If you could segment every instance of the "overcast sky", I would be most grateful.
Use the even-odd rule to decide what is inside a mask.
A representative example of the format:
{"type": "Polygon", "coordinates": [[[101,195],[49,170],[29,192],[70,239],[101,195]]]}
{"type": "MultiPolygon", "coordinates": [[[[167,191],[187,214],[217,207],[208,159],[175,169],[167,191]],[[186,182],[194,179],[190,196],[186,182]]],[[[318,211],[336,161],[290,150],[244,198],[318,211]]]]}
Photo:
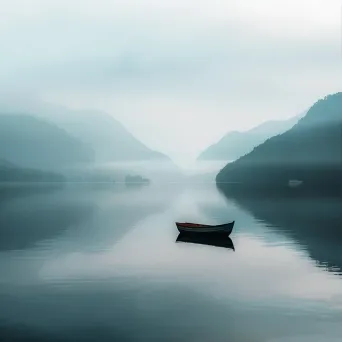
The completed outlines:
{"type": "Polygon", "coordinates": [[[0,0],[0,44],[1,48],[0,79],[1,91],[27,92],[36,97],[75,108],[95,108],[104,110],[116,117],[147,145],[168,154],[177,161],[193,158],[204,148],[217,140],[225,133],[232,130],[244,130],[270,119],[283,119],[299,114],[321,97],[341,90],[342,81],[341,30],[341,0],[119,0],[0,0]]]}

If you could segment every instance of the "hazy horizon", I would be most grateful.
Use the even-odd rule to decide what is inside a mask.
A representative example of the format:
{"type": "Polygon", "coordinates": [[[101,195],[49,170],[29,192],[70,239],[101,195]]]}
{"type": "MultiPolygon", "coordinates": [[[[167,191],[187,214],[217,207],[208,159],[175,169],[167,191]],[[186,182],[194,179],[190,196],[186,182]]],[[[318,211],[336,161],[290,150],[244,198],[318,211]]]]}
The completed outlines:
{"type": "Polygon", "coordinates": [[[268,120],[283,120],[300,114],[320,98],[341,90],[341,0],[306,0],[300,1],[259,0],[210,1],[178,0],[162,3],[156,0],[130,0],[125,2],[100,0],[88,2],[79,1],[2,0],[3,17],[0,26],[0,42],[4,52],[0,69],[0,85],[2,94],[15,94],[77,109],[99,109],[111,114],[148,147],[165,153],[178,163],[194,160],[203,149],[219,140],[226,132],[247,130],[268,120]]]}

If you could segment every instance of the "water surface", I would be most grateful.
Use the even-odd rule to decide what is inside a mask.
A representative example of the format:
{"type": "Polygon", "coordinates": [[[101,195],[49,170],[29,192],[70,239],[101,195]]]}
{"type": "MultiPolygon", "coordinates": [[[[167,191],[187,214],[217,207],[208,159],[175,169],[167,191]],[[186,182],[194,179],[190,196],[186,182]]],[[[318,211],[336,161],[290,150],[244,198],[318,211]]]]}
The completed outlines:
{"type": "Polygon", "coordinates": [[[280,199],[232,198],[219,192],[214,184],[160,184],[126,189],[125,185],[68,185],[59,187],[15,186],[0,190],[0,340],[18,341],[171,341],[298,342],[341,341],[342,333],[342,255],[341,248],[342,236],[341,203],[335,199],[280,199]],[[208,223],[220,223],[235,220],[236,224],[231,238],[235,249],[176,242],[178,233],[174,224],[178,220],[208,223]]]}

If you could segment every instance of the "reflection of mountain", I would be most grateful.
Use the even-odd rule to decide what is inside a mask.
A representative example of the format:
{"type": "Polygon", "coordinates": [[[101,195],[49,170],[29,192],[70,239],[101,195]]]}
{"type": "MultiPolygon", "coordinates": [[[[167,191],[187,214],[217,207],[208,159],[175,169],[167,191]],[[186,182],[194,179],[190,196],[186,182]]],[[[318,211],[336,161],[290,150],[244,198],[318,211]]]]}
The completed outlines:
{"type": "Polygon", "coordinates": [[[226,197],[234,200],[245,209],[249,211],[257,218],[271,224],[275,231],[279,231],[296,241],[306,249],[311,257],[321,265],[325,264],[332,270],[336,267],[342,270],[342,202],[340,199],[318,198],[303,198],[293,199],[279,197],[261,198],[250,196],[235,195],[233,198],[231,194],[222,192],[226,197]]]}
{"type": "Polygon", "coordinates": [[[0,251],[9,250],[26,249],[31,247],[38,242],[44,240],[49,239],[60,234],[81,221],[89,217],[92,211],[92,206],[80,203],[70,202],[67,198],[61,201],[56,200],[61,192],[58,192],[57,196],[53,193],[55,188],[24,188],[7,188],[4,192],[0,192],[1,207],[0,208],[0,251]],[[24,192],[25,197],[21,197],[24,192]]]}
{"type": "Polygon", "coordinates": [[[91,221],[79,227],[78,231],[74,234],[75,238],[72,242],[73,246],[77,245],[77,249],[85,251],[90,250],[105,250],[112,247],[132,229],[149,216],[156,214],[164,210],[174,199],[178,194],[180,190],[176,187],[162,187],[163,191],[158,187],[137,187],[127,188],[124,186],[121,190],[107,191],[103,190],[91,195],[92,200],[96,208],[91,221]]]}
{"type": "Polygon", "coordinates": [[[269,139],[264,143],[255,148],[252,152],[229,164],[219,172],[216,178],[218,183],[238,183],[240,188],[252,188],[256,191],[262,192],[269,191],[289,191],[288,180],[300,180],[304,183],[298,188],[307,192],[338,192],[341,185],[342,131],[342,93],[337,93],[320,100],[312,106],[306,115],[290,130],[280,135],[269,139]]]}
{"type": "Polygon", "coordinates": [[[173,198],[178,192],[175,187],[170,187],[170,191],[155,191],[154,187],[139,189],[130,189],[108,186],[92,187],[76,186],[59,190],[54,192],[54,188],[40,187],[12,187],[0,188],[0,250],[29,249],[38,242],[49,239],[54,244],[67,249],[88,250],[100,250],[110,247],[140,221],[146,217],[162,210],[173,198]],[[61,241],[58,239],[63,235],[61,241]]]}
{"type": "Polygon", "coordinates": [[[252,129],[245,132],[240,132],[236,131],[227,133],[220,141],[213,145],[209,146],[206,150],[202,152],[198,158],[198,160],[222,160],[227,161],[234,160],[250,152],[255,147],[262,143],[269,138],[282,133],[290,129],[296,124],[300,117],[301,116],[295,116],[297,117],[282,121],[268,121],[252,129]]]}
{"type": "Polygon", "coordinates": [[[44,120],[38,119],[30,115],[0,114],[0,157],[19,166],[27,168],[37,168],[50,170],[54,170],[59,168],[76,164],[82,162],[91,162],[93,157],[92,151],[84,146],[81,142],[71,136],[64,130],[44,120]]]}
{"type": "Polygon", "coordinates": [[[57,182],[52,182],[47,184],[43,183],[32,183],[4,183],[0,185],[0,211],[3,206],[7,206],[9,202],[16,199],[28,197],[35,195],[47,195],[63,188],[65,184],[57,182]]]}

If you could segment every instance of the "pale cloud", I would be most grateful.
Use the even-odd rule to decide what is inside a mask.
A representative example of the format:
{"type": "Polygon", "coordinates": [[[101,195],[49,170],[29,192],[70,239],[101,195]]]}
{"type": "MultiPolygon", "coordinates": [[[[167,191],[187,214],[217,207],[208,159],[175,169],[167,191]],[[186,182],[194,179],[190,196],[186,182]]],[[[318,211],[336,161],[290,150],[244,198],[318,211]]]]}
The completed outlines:
{"type": "Polygon", "coordinates": [[[95,1],[75,0],[1,0],[0,41],[3,50],[0,67],[0,91],[28,91],[38,97],[78,108],[90,107],[104,109],[119,119],[147,144],[170,154],[175,159],[193,158],[199,151],[229,130],[246,129],[268,119],[286,118],[300,113],[320,97],[341,90],[341,0],[304,0],[300,1],[260,0],[205,1],[183,0],[164,1],[150,0],[99,0],[95,1]]]}

